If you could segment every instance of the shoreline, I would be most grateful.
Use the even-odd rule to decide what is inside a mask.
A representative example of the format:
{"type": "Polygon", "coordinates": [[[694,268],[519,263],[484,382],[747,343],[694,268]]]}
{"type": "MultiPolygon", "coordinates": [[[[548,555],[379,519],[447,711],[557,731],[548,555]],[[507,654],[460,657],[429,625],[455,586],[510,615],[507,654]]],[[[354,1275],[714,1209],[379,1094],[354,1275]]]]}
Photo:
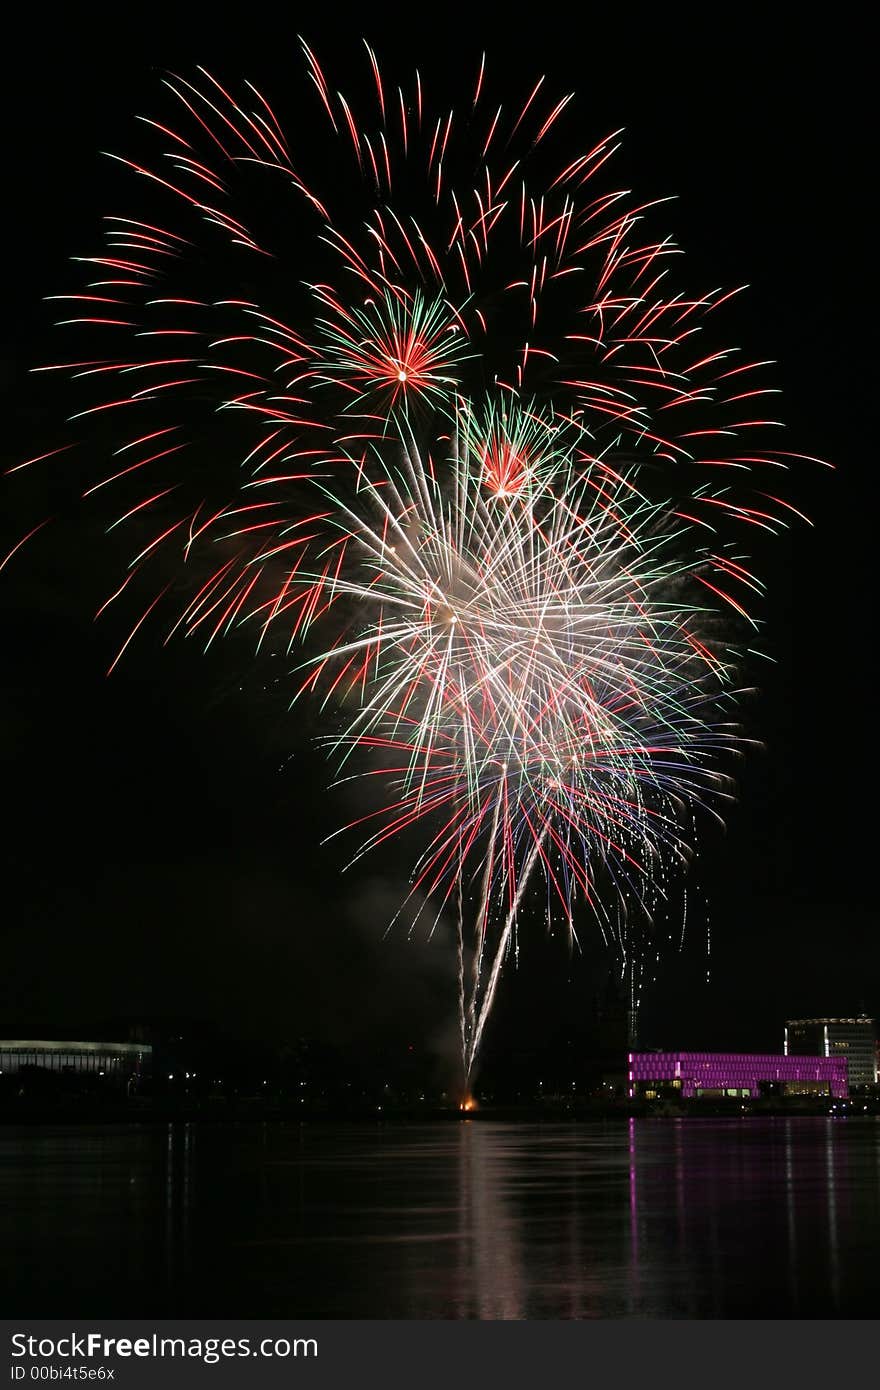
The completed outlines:
{"type": "Polygon", "coordinates": [[[353,1125],[399,1124],[404,1125],[469,1123],[560,1124],[633,1119],[678,1120],[734,1119],[873,1118],[880,1116],[880,1098],[855,1096],[847,1100],[785,1103],[778,1100],[749,1102],[709,1100],[646,1103],[608,1102],[509,1104],[483,1105],[466,1113],[452,1106],[366,1104],[360,1107],[310,1106],[307,1111],[292,1104],[266,1102],[259,1098],[172,1104],[148,1101],[54,1104],[20,1101],[0,1108],[0,1128],[17,1126],[92,1125],[242,1124],[353,1125]]]}

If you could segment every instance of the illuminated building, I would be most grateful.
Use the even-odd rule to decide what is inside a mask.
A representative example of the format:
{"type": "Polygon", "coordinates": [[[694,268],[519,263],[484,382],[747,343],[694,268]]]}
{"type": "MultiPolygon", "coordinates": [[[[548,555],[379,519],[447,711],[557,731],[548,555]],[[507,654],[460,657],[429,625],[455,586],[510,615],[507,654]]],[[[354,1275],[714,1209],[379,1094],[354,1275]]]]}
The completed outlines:
{"type": "Polygon", "coordinates": [[[661,1095],[678,1094],[684,1097],[757,1097],[769,1094],[829,1095],[844,1098],[847,1094],[847,1062],[844,1056],[788,1056],[776,1054],[738,1054],[670,1052],[628,1053],[628,1095],[653,1099],[661,1095]]]}
{"type": "Polygon", "coordinates": [[[848,1063],[848,1077],[850,1088],[877,1083],[877,1039],[874,1019],[861,1015],[854,1018],[831,1017],[791,1020],[786,1021],[784,1051],[788,1055],[818,1054],[827,1057],[844,1057],[848,1063]]]}
{"type": "Polygon", "coordinates": [[[35,1072],[48,1073],[60,1078],[99,1078],[108,1086],[128,1087],[150,1072],[152,1061],[152,1046],[141,1042],[53,1041],[45,1040],[0,1040],[0,1076],[31,1075],[35,1072]]]}

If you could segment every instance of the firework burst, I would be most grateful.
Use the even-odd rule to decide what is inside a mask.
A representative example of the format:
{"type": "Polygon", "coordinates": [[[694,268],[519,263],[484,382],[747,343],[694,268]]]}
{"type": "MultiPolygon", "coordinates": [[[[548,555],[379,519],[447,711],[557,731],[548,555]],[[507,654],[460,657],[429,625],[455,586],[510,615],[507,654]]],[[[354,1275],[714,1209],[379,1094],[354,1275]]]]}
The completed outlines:
{"type": "Polygon", "coordinates": [[[466,1075],[470,1076],[525,890],[536,875],[544,877],[548,901],[574,935],[575,904],[580,898],[610,926],[617,906],[640,900],[660,861],[688,859],[684,832],[693,805],[709,805],[724,791],[716,754],[734,742],[733,728],[718,715],[731,700],[735,655],[709,650],[700,580],[706,554],[680,545],[685,524],[641,495],[631,478],[583,453],[583,432],[527,417],[504,420],[510,438],[529,438],[532,465],[505,494],[486,467],[487,444],[499,424],[493,411],[481,436],[469,411],[457,424],[442,458],[424,457],[409,429],[349,464],[351,486],[315,479],[328,529],[313,559],[305,557],[286,588],[290,609],[316,616],[335,636],[307,665],[300,691],[324,689],[349,716],[329,742],[344,774],[369,751],[365,775],[382,777],[380,807],[358,824],[369,828],[358,854],[422,825],[426,844],[414,868],[413,887],[440,912],[458,895],[475,896],[475,947],[469,981],[462,991],[462,1040],[466,1075]]]}
{"type": "Polygon", "coordinates": [[[466,340],[453,314],[441,299],[428,304],[419,291],[410,296],[396,287],[378,300],[366,300],[363,307],[344,306],[321,291],[321,296],[335,316],[316,319],[324,361],[312,370],[317,381],[341,383],[353,396],[351,407],[362,409],[370,402],[378,411],[408,410],[414,402],[425,402],[441,409],[449,400],[456,385],[455,365],[465,354],[466,340]]]}
{"type": "Polygon", "coordinates": [[[273,107],[250,83],[236,96],[206,72],[165,82],[174,114],[147,122],[152,147],[139,158],[112,156],[151,187],[149,212],[108,218],[102,253],[82,258],[87,275],[60,323],[84,345],[47,370],[68,372],[90,396],[75,416],[108,453],[90,493],[120,498],[111,526],[138,532],[131,563],[113,597],[147,591],[133,633],[177,604],[166,626],[209,643],[243,625],[261,649],[270,631],[295,658],[295,697],[316,693],[333,712],[328,740],[343,777],[366,770],[381,793],[359,851],[419,830],[412,886],[459,918],[462,1058],[470,1076],[523,902],[540,878],[572,936],[580,900],[613,932],[669,864],[686,860],[694,807],[711,806],[723,789],[717,755],[735,741],[730,719],[739,656],[729,625],[753,623],[747,601],[760,590],[738,537],[743,528],[775,532],[794,510],[768,480],[798,457],[772,446],[765,367],[703,339],[729,292],[685,293],[671,283],[678,248],[652,231],[648,206],[603,183],[616,134],[575,155],[552,155],[572,98],[548,98],[542,78],[516,102],[491,100],[483,62],[465,110],[433,107],[418,75],[392,84],[368,46],[366,104],[336,93],[312,50],[302,49],[333,150],[292,149],[273,107]]]}

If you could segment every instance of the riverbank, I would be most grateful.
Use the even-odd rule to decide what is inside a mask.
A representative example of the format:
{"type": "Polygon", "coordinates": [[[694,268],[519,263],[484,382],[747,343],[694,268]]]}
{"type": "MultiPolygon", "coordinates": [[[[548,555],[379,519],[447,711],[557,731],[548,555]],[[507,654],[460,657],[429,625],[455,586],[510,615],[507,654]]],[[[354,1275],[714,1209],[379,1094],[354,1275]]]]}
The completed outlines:
{"type": "Polygon", "coordinates": [[[225,1123],[235,1122],[298,1123],[424,1123],[447,1122],[558,1123],[629,1118],[684,1119],[821,1116],[850,1117],[880,1114],[880,1097],[855,1096],[845,1101],[806,1097],[779,1097],[746,1101],[723,1098],[649,1101],[584,1097],[579,1100],[546,1098],[539,1101],[511,1104],[482,1104],[464,1113],[458,1106],[397,1102],[379,1104],[368,1101],[343,1106],[266,1097],[158,1098],[20,1097],[6,1099],[0,1107],[0,1125],[110,1124],[225,1123]]]}

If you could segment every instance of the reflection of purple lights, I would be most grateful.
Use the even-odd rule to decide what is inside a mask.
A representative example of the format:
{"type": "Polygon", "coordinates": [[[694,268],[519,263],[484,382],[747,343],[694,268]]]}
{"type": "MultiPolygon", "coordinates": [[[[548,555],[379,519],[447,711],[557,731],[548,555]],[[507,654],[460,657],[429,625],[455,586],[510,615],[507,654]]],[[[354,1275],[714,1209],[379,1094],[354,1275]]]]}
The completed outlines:
{"type": "Polygon", "coordinates": [[[734,1090],[758,1097],[762,1083],[817,1083],[827,1087],[833,1097],[847,1097],[848,1091],[846,1059],[835,1057],[675,1052],[671,1053],[629,1053],[629,1096],[633,1096],[636,1082],[667,1084],[679,1082],[682,1097],[690,1097],[700,1090],[734,1090]]]}

